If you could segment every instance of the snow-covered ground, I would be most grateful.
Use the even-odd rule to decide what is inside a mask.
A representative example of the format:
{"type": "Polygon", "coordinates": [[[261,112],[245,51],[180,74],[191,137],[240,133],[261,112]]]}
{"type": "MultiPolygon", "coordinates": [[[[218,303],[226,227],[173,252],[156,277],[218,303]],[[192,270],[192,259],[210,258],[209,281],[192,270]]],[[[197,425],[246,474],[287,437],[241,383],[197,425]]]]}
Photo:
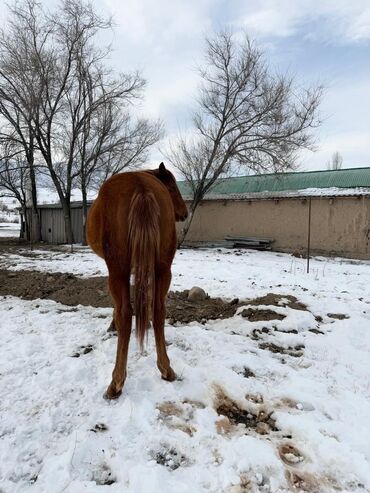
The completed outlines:
{"type": "Polygon", "coordinates": [[[20,228],[20,224],[18,223],[1,223],[0,221],[0,237],[19,237],[20,228]]]}
{"type": "MultiPolygon", "coordinates": [[[[117,401],[107,402],[102,398],[114,363],[116,339],[106,333],[112,310],[79,306],[70,308],[48,300],[26,301],[11,297],[0,299],[0,326],[2,341],[0,348],[0,492],[74,492],[185,493],[210,492],[218,493],[314,491],[370,492],[370,262],[318,258],[311,260],[311,274],[305,274],[305,261],[284,254],[248,251],[184,250],[178,252],[174,263],[172,289],[181,290],[198,284],[212,296],[254,298],[271,292],[294,296],[307,305],[308,310],[298,310],[284,306],[263,306],[287,317],[282,320],[251,322],[237,314],[233,318],[181,327],[166,326],[169,356],[179,379],[173,383],[163,382],[157,369],[154,341],[150,331],[147,349],[142,356],[138,351],[135,338],[131,340],[127,379],[122,396],[117,401]],[[276,429],[263,434],[229,422],[216,412],[222,400],[220,395],[225,396],[241,409],[256,415],[262,412],[272,415],[276,429]],[[268,345],[286,349],[284,354],[271,352],[268,345]]],[[[74,252],[41,250],[1,256],[1,267],[67,272],[88,276],[106,274],[104,263],[83,247],[74,252]]]]}

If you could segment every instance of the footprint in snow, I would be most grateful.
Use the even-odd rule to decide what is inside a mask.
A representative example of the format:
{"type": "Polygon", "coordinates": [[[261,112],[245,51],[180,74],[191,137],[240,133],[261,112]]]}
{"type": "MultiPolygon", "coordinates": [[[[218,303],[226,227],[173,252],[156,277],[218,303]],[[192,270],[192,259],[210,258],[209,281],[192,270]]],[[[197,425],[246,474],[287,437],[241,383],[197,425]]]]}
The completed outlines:
{"type": "Polygon", "coordinates": [[[87,345],[85,346],[80,346],[79,350],[72,354],[71,357],[78,358],[83,354],[87,354],[94,350],[94,346],[92,345],[87,345]]]}
{"type": "Polygon", "coordinates": [[[233,367],[232,370],[245,378],[252,378],[256,376],[254,372],[249,368],[245,366],[241,367],[233,367]]]}
{"type": "Polygon", "coordinates": [[[182,454],[172,447],[167,448],[167,446],[163,446],[162,449],[156,452],[154,451],[151,453],[152,457],[156,462],[158,464],[166,467],[167,469],[174,470],[178,469],[180,467],[187,466],[190,464],[189,460],[186,456],[182,454]]]}
{"type": "Polygon", "coordinates": [[[296,400],[289,397],[284,397],[275,403],[275,407],[278,408],[289,408],[293,410],[302,411],[312,411],[316,408],[311,404],[307,402],[299,401],[296,400]]]}
{"type": "Polygon", "coordinates": [[[286,465],[295,467],[306,461],[306,457],[295,447],[289,443],[285,443],[279,446],[278,452],[280,458],[286,465]]]}
{"type": "Polygon", "coordinates": [[[102,486],[105,485],[109,485],[107,486],[114,484],[116,481],[109,466],[109,465],[104,462],[98,465],[95,470],[93,470],[91,479],[98,485],[102,486]]]}
{"type": "Polygon", "coordinates": [[[106,424],[102,423],[96,423],[94,427],[89,430],[95,433],[98,433],[103,432],[108,430],[108,428],[106,424]]]}
{"type": "Polygon", "coordinates": [[[196,429],[191,423],[193,416],[193,407],[191,404],[183,402],[181,407],[180,405],[170,401],[165,401],[156,406],[159,412],[159,420],[165,424],[168,428],[173,429],[177,429],[183,432],[192,437],[196,431],[196,429]]]}

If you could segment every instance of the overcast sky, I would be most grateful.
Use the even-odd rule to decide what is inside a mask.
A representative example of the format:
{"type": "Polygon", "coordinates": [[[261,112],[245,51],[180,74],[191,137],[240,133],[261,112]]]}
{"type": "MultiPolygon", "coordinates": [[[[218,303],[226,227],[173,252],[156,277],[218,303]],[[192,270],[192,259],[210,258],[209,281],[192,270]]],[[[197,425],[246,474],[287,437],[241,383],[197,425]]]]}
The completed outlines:
{"type": "MultiPolygon", "coordinates": [[[[314,153],[303,153],[301,160],[302,169],[323,169],[334,151],[340,151],[344,160],[344,167],[370,166],[370,0],[149,0],[93,0],[100,14],[113,15],[115,23],[114,33],[110,35],[114,50],[111,62],[121,71],[140,69],[148,83],[142,111],[152,117],[160,117],[165,124],[167,136],[177,135],[180,130],[185,131],[189,130],[191,112],[199,79],[195,67],[202,59],[204,36],[226,26],[236,31],[245,30],[265,50],[268,61],[273,69],[295,75],[299,85],[308,85],[320,82],[327,86],[321,110],[324,123],[316,133],[318,150],[314,153]]],[[[152,158],[160,157],[157,151],[152,158]]]]}

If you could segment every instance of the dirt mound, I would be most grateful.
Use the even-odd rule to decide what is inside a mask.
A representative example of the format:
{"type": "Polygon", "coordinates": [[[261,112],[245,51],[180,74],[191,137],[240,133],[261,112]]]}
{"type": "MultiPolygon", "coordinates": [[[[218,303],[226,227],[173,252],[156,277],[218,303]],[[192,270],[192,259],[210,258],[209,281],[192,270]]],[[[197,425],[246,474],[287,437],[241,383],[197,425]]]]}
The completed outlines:
{"type": "Polygon", "coordinates": [[[167,316],[171,324],[178,323],[186,324],[195,321],[202,323],[204,323],[208,320],[223,319],[233,317],[238,307],[238,300],[234,300],[230,302],[226,302],[219,298],[210,298],[200,301],[188,301],[188,289],[181,292],[175,292],[169,291],[167,299],[167,316]]]}
{"type": "MultiPolygon", "coordinates": [[[[0,273],[0,295],[10,295],[29,300],[38,299],[50,299],[68,306],[75,306],[79,304],[87,306],[100,307],[113,307],[107,284],[107,278],[103,277],[81,278],[72,274],[58,273],[46,273],[34,271],[10,271],[2,269],[0,273]]],[[[188,290],[181,292],[169,292],[167,302],[167,316],[171,324],[178,323],[186,324],[194,321],[203,323],[211,319],[228,318],[234,315],[238,307],[238,299],[229,303],[219,298],[210,298],[200,301],[188,301],[188,290]]]]}
{"type": "Polygon", "coordinates": [[[85,278],[79,278],[71,274],[57,273],[46,273],[34,271],[16,271],[0,270],[0,295],[11,295],[30,300],[35,299],[50,299],[69,306],[74,306],[81,304],[86,306],[103,307],[109,307],[113,305],[107,288],[107,279],[103,277],[85,278]]]}
{"type": "MultiPolygon", "coordinates": [[[[10,295],[29,300],[38,299],[50,299],[68,306],[80,305],[98,307],[112,307],[112,301],[108,289],[107,277],[101,277],[82,278],[69,273],[53,273],[23,270],[15,271],[0,269],[0,295],[10,295]]],[[[192,301],[188,299],[189,290],[178,292],[169,291],[166,304],[168,320],[172,324],[187,324],[193,322],[204,323],[209,320],[224,319],[233,317],[240,306],[245,305],[257,306],[262,305],[285,306],[296,309],[302,310],[306,309],[305,305],[297,301],[296,297],[289,295],[281,295],[270,293],[263,297],[245,301],[233,300],[228,302],[219,298],[208,297],[204,300],[192,301]]],[[[270,310],[262,309],[247,308],[240,314],[251,321],[264,320],[283,319],[284,315],[278,314],[270,310]]]]}
{"type": "Polygon", "coordinates": [[[304,304],[298,301],[296,297],[292,295],[285,295],[272,293],[268,293],[267,295],[250,300],[247,301],[246,304],[253,305],[270,305],[275,306],[288,307],[294,309],[303,311],[307,310],[307,306],[304,304]]]}

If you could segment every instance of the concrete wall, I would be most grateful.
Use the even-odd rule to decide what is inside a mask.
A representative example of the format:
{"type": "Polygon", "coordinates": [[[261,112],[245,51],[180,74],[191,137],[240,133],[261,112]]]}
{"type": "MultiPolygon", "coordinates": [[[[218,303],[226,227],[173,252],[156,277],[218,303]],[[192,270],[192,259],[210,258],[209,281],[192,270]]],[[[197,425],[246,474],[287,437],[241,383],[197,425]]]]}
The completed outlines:
{"type": "MultiPolygon", "coordinates": [[[[284,251],[299,251],[305,254],[307,246],[307,239],[309,200],[297,198],[283,198],[276,200],[272,199],[244,200],[206,200],[198,207],[187,237],[187,241],[192,242],[214,241],[223,240],[225,235],[231,235],[268,237],[274,239],[273,249],[284,251]]],[[[360,196],[358,197],[313,197],[311,213],[311,249],[314,254],[336,255],[357,258],[370,259],[370,196],[360,196]]]]}

